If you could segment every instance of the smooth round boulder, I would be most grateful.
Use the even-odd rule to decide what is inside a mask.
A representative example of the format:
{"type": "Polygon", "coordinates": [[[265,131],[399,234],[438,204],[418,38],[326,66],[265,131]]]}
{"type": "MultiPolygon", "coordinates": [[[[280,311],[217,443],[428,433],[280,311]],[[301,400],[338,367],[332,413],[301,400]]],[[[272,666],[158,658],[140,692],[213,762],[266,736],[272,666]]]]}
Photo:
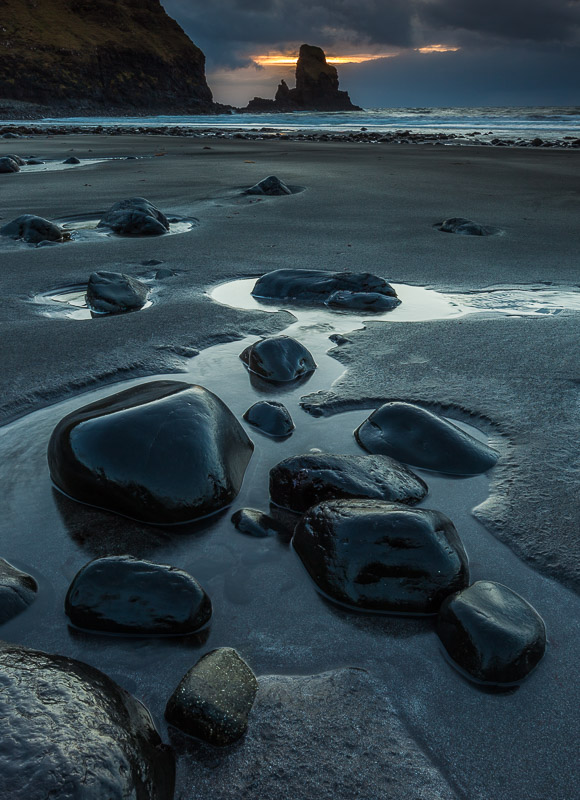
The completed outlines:
{"type": "Polygon", "coordinates": [[[246,190],[246,194],[253,195],[279,196],[292,194],[291,190],[285,183],[275,176],[269,176],[253,186],[246,190]]]}
{"type": "Polygon", "coordinates": [[[80,570],[71,583],[65,601],[65,612],[74,625],[84,629],[116,633],[151,635],[185,635],[197,631],[209,621],[212,611],[211,600],[198,582],[189,573],[177,568],[127,556],[111,556],[91,561],[80,570]]]}
{"type": "Polygon", "coordinates": [[[254,297],[273,300],[286,300],[294,303],[319,306],[324,304],[333,293],[339,291],[359,292],[366,293],[370,292],[392,297],[396,297],[396,291],[384,279],[367,272],[342,272],[321,270],[279,269],[267,273],[258,279],[251,293],[254,297]]]}
{"type": "Polygon", "coordinates": [[[487,236],[495,231],[474,221],[464,218],[449,218],[435,226],[441,231],[451,233],[462,235],[481,236],[487,236]]]}
{"type": "Polygon", "coordinates": [[[0,157],[0,174],[4,174],[15,173],[20,171],[20,167],[16,161],[12,158],[8,156],[0,157]]]}
{"type": "Polygon", "coordinates": [[[252,670],[233,648],[220,648],[205,655],[186,674],[167,703],[165,714],[167,721],[185,733],[217,746],[226,746],[238,740],[246,732],[249,717],[259,685],[252,670]]]}
{"type": "Polygon", "coordinates": [[[4,559],[0,558],[0,625],[10,620],[28,608],[35,599],[38,589],[37,583],[33,577],[19,570],[4,559]]]}
{"type": "Polygon", "coordinates": [[[319,589],[328,597],[344,605],[354,608],[386,613],[435,614],[447,596],[467,586],[469,578],[467,556],[453,523],[443,514],[437,511],[411,508],[375,500],[331,500],[315,506],[306,512],[296,526],[292,541],[293,547],[319,589]]]}
{"type": "Polygon", "coordinates": [[[26,163],[24,159],[18,155],[16,154],[8,154],[2,158],[7,158],[12,160],[13,161],[20,167],[25,165],[26,163]]]}
{"type": "Polygon", "coordinates": [[[90,274],[87,287],[86,298],[87,304],[92,311],[99,313],[114,314],[137,310],[145,305],[150,288],[144,283],[126,274],[106,271],[97,271],[90,274]]]}
{"type": "Polygon", "coordinates": [[[42,165],[46,163],[42,159],[32,158],[27,160],[26,164],[29,165],[42,165]]]}
{"type": "Polygon", "coordinates": [[[77,165],[81,163],[81,160],[76,157],[72,156],[63,161],[63,164],[70,165],[77,165]]]}
{"type": "Polygon", "coordinates": [[[244,413],[243,417],[248,423],[257,428],[264,433],[274,438],[288,437],[295,428],[295,426],[289,411],[282,403],[275,401],[266,400],[259,401],[253,405],[244,413]]]}
{"type": "Polygon", "coordinates": [[[353,292],[344,290],[333,292],[326,301],[326,305],[332,308],[378,313],[392,310],[402,303],[398,298],[376,292],[353,292]]]}
{"type": "Polygon", "coordinates": [[[444,418],[419,406],[409,403],[396,401],[387,403],[375,410],[355,432],[356,439],[363,448],[372,454],[383,454],[416,467],[453,475],[474,475],[484,473],[494,466],[500,456],[497,452],[444,418]]]}
{"type": "Polygon", "coordinates": [[[0,642],[0,670],[2,685],[0,696],[0,717],[2,721],[2,735],[0,739],[0,797],[12,800],[82,800],[137,799],[148,800],[172,800],[174,795],[175,767],[172,751],[164,745],[145,706],[97,669],[72,659],[31,650],[17,645],[0,642]]]}
{"type": "Polygon", "coordinates": [[[437,632],[450,658],[463,671],[478,682],[501,684],[519,682],[533,670],[544,655],[546,644],[546,632],[543,620],[533,607],[519,595],[504,585],[490,581],[480,581],[448,597],[441,606],[437,622],[437,632]]]}
{"type": "Polygon", "coordinates": [[[289,336],[279,335],[262,339],[246,348],[240,355],[240,359],[244,362],[250,371],[269,381],[280,383],[292,381],[305,375],[315,370],[317,366],[310,351],[298,341],[289,336]]]}
{"type": "Polygon", "coordinates": [[[357,456],[320,453],[292,456],[275,465],[270,471],[270,496],[272,501],[278,505],[300,513],[317,504],[330,499],[367,498],[407,504],[417,503],[427,495],[428,488],[424,481],[403,465],[386,456],[357,456]]]}
{"type": "Polygon", "coordinates": [[[265,538],[287,532],[284,528],[280,525],[270,516],[259,510],[250,508],[242,508],[235,512],[231,518],[231,522],[239,532],[257,538],[265,538]]]}
{"type": "Polygon", "coordinates": [[[227,406],[215,395],[203,387],[175,381],[156,381],[141,384],[78,409],[62,419],[53,431],[48,448],[48,462],[52,479],[56,487],[74,500],[111,511],[149,524],[176,524],[188,522],[213,513],[229,505],[238,493],[254,447],[243,428],[227,406]]]}
{"type": "Polygon", "coordinates": [[[61,242],[63,239],[63,233],[57,225],[44,218],[34,215],[26,214],[15,219],[0,228],[0,235],[17,240],[22,240],[34,244],[41,243],[46,241],[53,242],[61,242]]]}
{"type": "Polygon", "coordinates": [[[169,222],[166,216],[149,201],[144,198],[138,197],[116,202],[105,214],[96,227],[101,228],[105,227],[120,235],[131,236],[155,236],[162,235],[168,232],[170,228],[169,222]]]}

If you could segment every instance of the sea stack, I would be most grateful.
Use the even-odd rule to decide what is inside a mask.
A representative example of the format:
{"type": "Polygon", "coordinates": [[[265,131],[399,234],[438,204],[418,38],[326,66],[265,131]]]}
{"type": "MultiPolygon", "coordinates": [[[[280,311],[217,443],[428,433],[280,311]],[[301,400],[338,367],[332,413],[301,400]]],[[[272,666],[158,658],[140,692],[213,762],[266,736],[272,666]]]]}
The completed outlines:
{"type": "Polygon", "coordinates": [[[296,87],[291,90],[283,79],[279,85],[274,100],[255,97],[243,111],[254,113],[276,111],[285,112],[310,110],[319,111],[356,111],[362,109],[351,102],[348,92],[339,90],[339,82],[337,70],[333,65],[327,63],[324,51],[316,46],[303,44],[300,48],[296,69],[296,87]]]}

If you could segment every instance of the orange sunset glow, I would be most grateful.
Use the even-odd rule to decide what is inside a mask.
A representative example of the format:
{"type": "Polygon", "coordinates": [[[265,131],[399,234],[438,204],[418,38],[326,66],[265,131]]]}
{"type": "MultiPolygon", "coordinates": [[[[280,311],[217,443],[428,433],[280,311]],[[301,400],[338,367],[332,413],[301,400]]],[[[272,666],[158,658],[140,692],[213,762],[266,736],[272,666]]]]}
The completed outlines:
{"type": "Polygon", "coordinates": [[[447,45],[439,44],[434,44],[415,49],[420,53],[449,52],[456,52],[461,48],[457,47],[452,47],[447,45]]]}
{"type": "MultiPolygon", "coordinates": [[[[298,59],[298,54],[268,53],[269,54],[251,56],[252,61],[260,66],[291,66],[296,64],[298,59]]],[[[364,63],[362,62],[385,58],[389,58],[398,54],[396,53],[382,53],[378,54],[358,54],[343,56],[327,56],[327,62],[331,64],[364,63]]]]}

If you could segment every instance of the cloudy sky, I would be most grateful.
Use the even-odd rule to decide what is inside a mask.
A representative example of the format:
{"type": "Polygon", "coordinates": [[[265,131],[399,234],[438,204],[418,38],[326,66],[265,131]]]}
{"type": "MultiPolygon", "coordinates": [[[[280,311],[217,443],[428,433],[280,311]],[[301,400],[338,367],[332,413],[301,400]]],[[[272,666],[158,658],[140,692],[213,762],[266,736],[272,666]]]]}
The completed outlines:
{"type": "Polygon", "coordinates": [[[302,42],[322,46],[328,55],[341,60],[337,64],[342,88],[349,91],[354,102],[365,107],[493,105],[580,105],[580,0],[202,0],[161,0],[165,7],[206,54],[208,81],[217,101],[244,106],[253,95],[272,97],[281,77],[291,82],[294,70],[291,59],[302,42]]]}

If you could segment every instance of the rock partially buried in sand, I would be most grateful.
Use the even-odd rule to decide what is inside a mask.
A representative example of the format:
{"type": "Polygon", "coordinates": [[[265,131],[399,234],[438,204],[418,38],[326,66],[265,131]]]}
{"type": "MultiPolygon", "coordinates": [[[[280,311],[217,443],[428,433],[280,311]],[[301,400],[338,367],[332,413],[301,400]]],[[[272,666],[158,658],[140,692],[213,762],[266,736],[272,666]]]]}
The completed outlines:
{"type": "Polygon", "coordinates": [[[254,702],[258,686],[254,673],[234,649],[221,648],[204,655],[184,677],[168,702],[165,713],[167,721],[185,733],[218,746],[228,745],[238,740],[247,729],[248,717],[254,702]]]}
{"type": "Polygon", "coordinates": [[[17,240],[22,240],[34,244],[41,243],[46,241],[53,242],[61,242],[63,239],[63,233],[57,225],[44,218],[34,215],[26,214],[17,218],[0,228],[0,235],[17,240]]]}
{"type": "Polygon", "coordinates": [[[108,227],[117,234],[129,236],[155,236],[162,235],[168,232],[170,227],[167,217],[149,201],[144,198],[138,197],[117,202],[107,211],[98,224],[98,228],[108,227]]]}
{"type": "Polygon", "coordinates": [[[398,298],[374,292],[363,292],[337,291],[332,293],[326,301],[326,305],[332,308],[371,312],[378,313],[392,310],[402,303],[398,298]]]}
{"type": "Polygon", "coordinates": [[[44,800],[49,797],[61,800],[103,800],[107,798],[146,798],[150,800],[173,800],[175,762],[170,749],[163,744],[146,708],[105,675],[94,668],[73,659],[37,652],[17,645],[0,642],[0,670],[2,677],[0,708],[4,734],[0,741],[0,797],[8,799],[44,800]]]}
{"type": "Polygon", "coordinates": [[[417,503],[425,497],[428,491],[426,484],[406,467],[386,456],[361,456],[339,455],[321,453],[300,455],[287,458],[272,468],[270,472],[270,496],[273,502],[281,506],[300,513],[321,502],[333,499],[364,498],[409,504],[417,503]]]}
{"type": "Polygon", "coordinates": [[[77,165],[81,163],[81,160],[76,157],[72,156],[63,161],[63,164],[70,165],[77,165]]]}
{"type": "Polygon", "coordinates": [[[46,163],[43,160],[34,158],[30,158],[32,159],[27,160],[26,164],[31,166],[36,165],[42,165],[46,163]]]}
{"type": "Polygon", "coordinates": [[[375,293],[396,298],[396,293],[392,286],[382,278],[367,272],[342,272],[318,270],[280,269],[265,274],[258,279],[252,291],[253,297],[275,300],[288,300],[299,304],[324,305],[331,295],[339,290],[357,293],[375,293]]]}
{"type": "Polygon", "coordinates": [[[332,500],[315,506],[306,512],[296,527],[292,545],[320,590],[334,600],[354,608],[385,612],[424,614],[436,614],[444,598],[468,585],[468,562],[466,553],[453,524],[445,515],[437,511],[410,508],[374,500],[332,500]]]}
{"type": "Polygon", "coordinates": [[[543,621],[535,609],[520,596],[501,584],[489,581],[479,581],[447,598],[441,606],[437,623],[437,632],[448,654],[455,663],[477,681],[499,684],[520,681],[534,669],[545,653],[546,633],[543,621]]]}
{"type": "Polygon", "coordinates": [[[279,196],[292,194],[291,190],[285,183],[275,176],[269,176],[253,186],[246,190],[246,194],[255,195],[279,196]]]}
{"type": "Polygon", "coordinates": [[[246,411],[243,416],[248,423],[265,433],[275,438],[285,437],[291,434],[295,426],[289,411],[282,403],[276,401],[267,400],[257,402],[246,411]]]}
{"type": "Polygon", "coordinates": [[[316,370],[316,364],[309,350],[299,342],[291,337],[282,335],[262,339],[246,348],[240,355],[240,359],[247,365],[248,369],[266,380],[274,382],[289,382],[316,370]]]}
{"type": "Polygon", "coordinates": [[[57,487],[75,500],[151,524],[174,524],[187,522],[210,514],[230,505],[240,489],[246,467],[252,455],[253,445],[229,408],[215,395],[203,387],[174,381],[157,381],[142,384],[78,409],[62,419],[53,432],[48,447],[48,458],[51,477],[57,487]]]}
{"type": "Polygon", "coordinates": [[[15,173],[20,171],[20,167],[16,161],[12,158],[8,156],[0,158],[0,174],[4,174],[15,173]]]}
{"type": "Polygon", "coordinates": [[[65,612],[73,624],[84,629],[117,633],[160,635],[183,635],[192,633],[205,625],[211,617],[212,608],[210,599],[198,582],[190,575],[181,569],[127,556],[111,556],[91,561],[78,572],[71,584],[65,600],[65,612]]]}
{"type": "Polygon", "coordinates": [[[375,410],[355,432],[355,437],[364,449],[371,453],[388,455],[393,458],[416,467],[453,475],[474,475],[487,472],[497,461],[499,454],[488,446],[468,434],[452,423],[433,413],[413,404],[402,402],[389,402],[375,410]]]}
{"type": "Polygon", "coordinates": [[[492,235],[495,231],[494,229],[465,218],[449,218],[435,226],[441,231],[451,233],[462,235],[481,236],[492,235]]]}
{"type": "Polygon", "coordinates": [[[35,599],[38,589],[36,581],[29,575],[19,570],[5,560],[0,558],[0,625],[8,621],[29,607],[35,599]]]}
{"type": "Polygon", "coordinates": [[[277,523],[275,519],[257,509],[247,508],[243,508],[235,512],[231,517],[231,521],[237,530],[244,534],[258,538],[264,538],[277,535],[286,532],[284,528],[277,523]]]}
{"type": "Polygon", "coordinates": [[[148,286],[140,281],[122,273],[99,271],[91,273],[88,283],[86,296],[87,304],[91,310],[100,313],[116,314],[141,309],[146,302],[149,290],[148,286]]]}
{"type": "Polygon", "coordinates": [[[8,154],[2,158],[7,158],[12,160],[13,161],[20,167],[25,165],[26,164],[25,160],[18,155],[16,154],[8,154]]]}

